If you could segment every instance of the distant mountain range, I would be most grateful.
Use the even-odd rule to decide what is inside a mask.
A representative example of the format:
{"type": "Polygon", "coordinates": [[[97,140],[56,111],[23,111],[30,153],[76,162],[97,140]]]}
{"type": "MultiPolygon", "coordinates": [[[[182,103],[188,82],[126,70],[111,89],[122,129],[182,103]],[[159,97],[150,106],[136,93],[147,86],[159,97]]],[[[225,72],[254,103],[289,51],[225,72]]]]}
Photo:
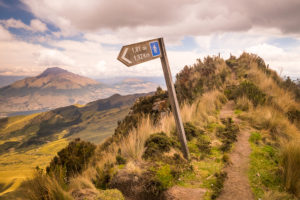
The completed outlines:
{"type": "Polygon", "coordinates": [[[146,93],[155,90],[158,85],[159,84],[138,79],[125,79],[118,83],[107,85],[92,79],[75,74],[60,68],[55,67],[53,68],[49,68],[39,75],[35,77],[24,78],[2,88],[0,88],[0,117],[31,113],[43,111],[74,104],[78,104],[82,105],[95,100],[105,98],[118,93],[123,95],[137,93],[146,93]]]}

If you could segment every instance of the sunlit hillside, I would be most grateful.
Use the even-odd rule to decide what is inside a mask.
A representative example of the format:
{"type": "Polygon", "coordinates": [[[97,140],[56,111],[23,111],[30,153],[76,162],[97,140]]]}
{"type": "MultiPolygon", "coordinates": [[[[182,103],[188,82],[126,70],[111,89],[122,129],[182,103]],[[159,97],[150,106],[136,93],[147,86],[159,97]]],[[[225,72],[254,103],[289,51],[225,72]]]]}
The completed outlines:
{"type": "Polygon", "coordinates": [[[45,168],[58,151],[65,147],[69,141],[75,138],[80,138],[98,144],[113,133],[114,128],[117,126],[117,122],[127,115],[130,107],[133,103],[141,94],[127,96],[115,95],[109,98],[92,102],[86,105],[78,105],[65,107],[42,113],[25,116],[18,116],[0,119],[0,191],[0,195],[14,190],[19,186],[20,182],[31,176],[36,166],[41,168],[45,168]]]}

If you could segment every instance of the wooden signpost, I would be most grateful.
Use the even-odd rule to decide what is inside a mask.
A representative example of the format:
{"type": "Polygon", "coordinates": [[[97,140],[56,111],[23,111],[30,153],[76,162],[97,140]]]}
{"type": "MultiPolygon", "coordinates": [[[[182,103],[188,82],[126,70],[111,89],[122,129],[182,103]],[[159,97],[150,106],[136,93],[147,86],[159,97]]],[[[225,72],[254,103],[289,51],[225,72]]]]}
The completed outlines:
{"type": "Polygon", "coordinates": [[[181,143],[183,153],[185,158],[189,160],[189,152],[188,148],[184,129],[181,117],[177,98],[172,78],[168,60],[165,47],[163,38],[160,38],[129,45],[123,46],[119,54],[118,59],[120,61],[128,67],[145,62],[153,59],[160,58],[168,91],[169,97],[169,101],[170,101],[176,124],[177,129],[178,137],[181,143]]]}

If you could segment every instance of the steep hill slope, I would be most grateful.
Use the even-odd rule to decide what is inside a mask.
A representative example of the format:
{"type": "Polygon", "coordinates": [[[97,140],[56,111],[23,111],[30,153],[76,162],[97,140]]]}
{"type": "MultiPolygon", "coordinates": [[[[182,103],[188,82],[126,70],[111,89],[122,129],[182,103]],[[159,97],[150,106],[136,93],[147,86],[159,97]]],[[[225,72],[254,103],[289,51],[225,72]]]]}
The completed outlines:
{"type": "MultiPolygon", "coordinates": [[[[253,196],[257,199],[287,199],[292,200],[300,197],[299,187],[300,183],[300,130],[300,101],[299,91],[295,83],[281,78],[265,64],[261,58],[255,55],[244,53],[238,58],[232,56],[227,60],[217,57],[206,57],[203,61],[199,60],[192,66],[185,66],[176,77],[175,87],[181,107],[181,113],[187,138],[188,147],[191,155],[191,160],[185,160],[182,155],[166,91],[158,88],[155,94],[140,98],[135,103],[126,117],[119,122],[114,134],[103,143],[97,146],[81,140],[74,140],[54,157],[45,171],[38,169],[33,179],[24,182],[18,191],[23,198],[36,199],[43,197],[49,199],[124,199],[136,200],[145,199],[191,199],[192,194],[197,194],[202,199],[228,199],[228,194],[236,184],[247,182],[246,188],[249,199],[253,196]],[[242,159],[244,174],[238,168],[237,157],[242,155],[249,158],[242,159]],[[235,171],[242,177],[237,181],[233,181],[235,171]],[[229,100],[231,106],[229,111],[224,107],[229,100]],[[238,150],[246,151],[238,156],[238,150]],[[249,146],[251,147],[251,153],[249,157],[249,146]],[[229,116],[223,114],[228,111],[229,116]]],[[[72,114],[75,121],[77,114],[72,114]]],[[[231,197],[239,199],[239,195],[231,197]]]]}
{"type": "Polygon", "coordinates": [[[113,130],[117,126],[117,122],[127,115],[130,107],[138,97],[146,94],[139,94],[123,96],[117,94],[108,98],[91,102],[84,106],[72,106],[64,107],[43,113],[26,116],[19,116],[0,119],[0,184],[4,185],[2,190],[0,186],[0,193],[15,189],[22,179],[26,178],[31,174],[34,167],[39,166],[43,168],[59,150],[66,146],[69,141],[75,138],[79,138],[98,144],[107,137],[113,134],[113,130]],[[5,185],[7,186],[5,190],[5,185]]]}

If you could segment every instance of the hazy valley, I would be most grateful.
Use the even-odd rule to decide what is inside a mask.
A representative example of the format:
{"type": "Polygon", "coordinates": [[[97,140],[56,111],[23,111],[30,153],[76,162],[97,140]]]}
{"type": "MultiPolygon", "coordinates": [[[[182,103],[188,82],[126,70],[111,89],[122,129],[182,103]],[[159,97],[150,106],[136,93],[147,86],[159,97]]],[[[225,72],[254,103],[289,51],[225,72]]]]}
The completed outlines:
{"type": "Polygon", "coordinates": [[[92,79],[77,75],[60,68],[49,68],[39,75],[35,77],[27,78],[19,80],[9,85],[0,88],[0,117],[11,116],[26,114],[36,113],[49,110],[60,107],[76,104],[82,105],[95,100],[106,98],[114,94],[120,94],[122,95],[138,93],[145,93],[154,91],[158,84],[153,82],[141,80],[137,78],[133,78],[121,79],[117,82],[109,85],[96,81],[92,79]]]}

